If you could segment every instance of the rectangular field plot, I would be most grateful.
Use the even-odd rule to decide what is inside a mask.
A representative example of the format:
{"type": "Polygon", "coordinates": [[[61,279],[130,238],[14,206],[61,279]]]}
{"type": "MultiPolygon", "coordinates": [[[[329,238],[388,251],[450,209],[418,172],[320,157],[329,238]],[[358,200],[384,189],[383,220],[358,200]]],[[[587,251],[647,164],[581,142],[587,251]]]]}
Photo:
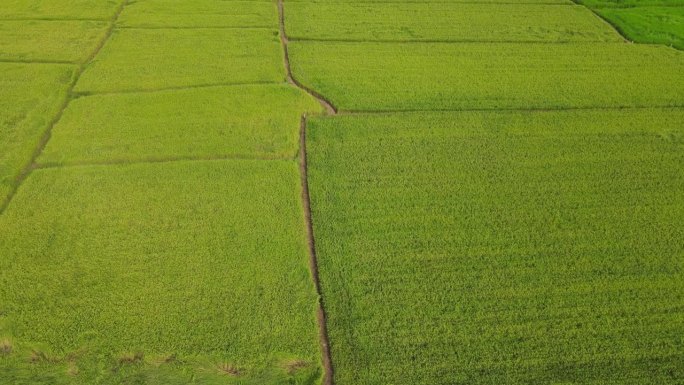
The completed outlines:
{"type": "Polygon", "coordinates": [[[116,31],[92,63],[85,71],[76,86],[76,91],[85,93],[146,90],[203,85],[247,83],[283,82],[285,78],[282,55],[282,50],[276,30],[239,29],[124,29],[116,31]]]}
{"type": "Polygon", "coordinates": [[[125,0],[3,0],[0,9],[0,19],[80,19],[103,20],[111,20],[125,0]]]}
{"type": "Polygon", "coordinates": [[[285,9],[287,35],[293,39],[336,40],[341,41],[554,41],[621,41],[621,37],[608,25],[595,16],[584,6],[548,5],[486,4],[430,3],[309,3],[287,2],[285,9]]]}
{"type": "Polygon", "coordinates": [[[33,171],[0,219],[0,283],[0,340],[9,343],[12,351],[0,358],[0,383],[212,384],[315,384],[321,373],[316,318],[317,299],[309,271],[297,165],[291,161],[212,161],[65,168],[33,171]]]}
{"type": "Polygon", "coordinates": [[[0,63],[0,124],[0,208],[11,190],[15,180],[30,161],[34,152],[38,146],[44,132],[57,114],[60,107],[66,97],[66,92],[76,69],[76,66],[56,64],[34,64],[0,63]]]}
{"type": "Polygon", "coordinates": [[[277,9],[271,1],[235,1],[213,0],[197,0],[190,2],[183,0],[144,0],[128,4],[118,21],[118,26],[129,27],[261,27],[276,28],[278,24],[277,9]]]}
{"type": "Polygon", "coordinates": [[[95,50],[104,37],[107,27],[106,22],[80,21],[44,21],[38,20],[4,21],[0,20],[0,60],[37,61],[84,62],[95,50]]]}
{"type": "Polygon", "coordinates": [[[626,106],[681,106],[684,100],[684,53],[663,47],[609,43],[537,44],[502,43],[496,44],[466,43],[461,44],[363,43],[301,42],[289,44],[290,59],[295,78],[322,94],[343,110],[415,110],[497,108],[540,108],[626,106]]]}
{"type": "Polygon", "coordinates": [[[684,6],[680,7],[644,7],[622,8],[606,8],[597,10],[598,13],[613,24],[617,26],[626,37],[633,41],[643,43],[652,43],[669,45],[684,51],[684,6]]]}
{"type": "Polygon", "coordinates": [[[126,94],[100,95],[78,98],[71,103],[52,132],[52,137],[38,162],[54,164],[89,163],[128,160],[157,160],[181,158],[208,158],[234,156],[243,157],[292,158],[297,154],[301,114],[319,112],[321,108],[317,101],[298,89],[287,85],[258,85],[252,86],[214,87],[189,90],[126,94]]]}
{"type": "Polygon", "coordinates": [[[684,242],[684,109],[563,112],[478,112],[397,114],[311,119],[308,127],[309,183],[312,195],[313,223],[337,384],[431,384],[679,384],[684,377],[684,242]]]}

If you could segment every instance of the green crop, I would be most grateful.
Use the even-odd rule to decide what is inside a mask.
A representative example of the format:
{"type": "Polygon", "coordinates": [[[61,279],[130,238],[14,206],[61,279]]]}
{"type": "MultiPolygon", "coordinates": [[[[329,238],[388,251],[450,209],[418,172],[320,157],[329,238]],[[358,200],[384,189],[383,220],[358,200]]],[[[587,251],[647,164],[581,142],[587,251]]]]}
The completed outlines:
{"type": "Polygon", "coordinates": [[[681,50],[684,49],[684,7],[636,7],[634,8],[605,8],[596,10],[598,13],[613,24],[628,38],[633,41],[644,43],[653,43],[670,45],[681,50]]]}
{"type": "Polygon", "coordinates": [[[213,0],[145,0],[133,2],[127,6],[119,19],[118,25],[126,27],[261,27],[274,28],[277,24],[277,11],[275,5],[270,1],[235,1],[213,0]]]}
{"type": "Polygon", "coordinates": [[[541,112],[483,112],[382,114],[311,119],[308,128],[309,185],[311,190],[314,229],[337,384],[471,384],[679,384],[684,376],[684,242],[684,167],[684,109],[541,112]]]}
{"type": "Polygon", "coordinates": [[[10,19],[14,18],[27,19],[77,19],[108,20],[112,18],[123,2],[125,0],[3,0],[0,9],[0,19],[10,19]]]}
{"type": "Polygon", "coordinates": [[[315,383],[321,374],[315,311],[317,302],[309,271],[297,165],[292,161],[196,161],[153,164],[78,167],[33,171],[0,219],[0,342],[11,346],[11,353],[0,353],[0,383],[17,384],[99,383],[110,384],[133,383],[147,384],[226,383],[254,384],[315,383]]]}
{"type": "Polygon", "coordinates": [[[66,97],[66,90],[71,82],[76,66],[56,64],[34,64],[0,63],[0,88],[2,95],[0,99],[0,207],[1,207],[15,182],[24,169],[30,162],[34,152],[46,130],[66,97]]]}
{"type": "Polygon", "coordinates": [[[664,47],[631,45],[618,43],[528,44],[502,43],[495,44],[475,43],[454,44],[376,43],[298,42],[290,42],[289,52],[294,75],[300,81],[328,98],[341,110],[403,110],[596,107],[613,106],[681,106],[684,100],[684,54],[664,47]]]}
{"type": "Polygon", "coordinates": [[[576,2],[593,8],[614,7],[627,7],[650,6],[684,6],[684,0],[576,0],[576,2]]]}
{"type": "Polygon", "coordinates": [[[282,56],[282,51],[276,30],[246,29],[125,29],[117,30],[81,77],[75,88],[77,92],[91,93],[100,92],[149,90],[204,85],[211,85],[262,82],[282,82],[285,78],[282,56]]]}
{"type": "Polygon", "coordinates": [[[285,9],[287,34],[290,38],[297,39],[360,41],[580,41],[620,41],[620,36],[583,6],[547,5],[431,3],[317,3],[287,2],[285,9]]]}
{"type": "Polygon", "coordinates": [[[43,61],[84,62],[99,43],[104,37],[107,24],[103,22],[83,21],[43,21],[39,20],[27,21],[0,21],[0,60],[43,61]]]}
{"type": "Polygon", "coordinates": [[[292,158],[296,155],[299,145],[300,118],[302,114],[319,112],[321,108],[317,101],[298,89],[285,85],[242,86],[215,87],[177,91],[89,96],[76,99],[70,105],[53,131],[52,137],[39,161],[43,163],[57,164],[153,160],[181,158],[244,157],[292,158]]]}

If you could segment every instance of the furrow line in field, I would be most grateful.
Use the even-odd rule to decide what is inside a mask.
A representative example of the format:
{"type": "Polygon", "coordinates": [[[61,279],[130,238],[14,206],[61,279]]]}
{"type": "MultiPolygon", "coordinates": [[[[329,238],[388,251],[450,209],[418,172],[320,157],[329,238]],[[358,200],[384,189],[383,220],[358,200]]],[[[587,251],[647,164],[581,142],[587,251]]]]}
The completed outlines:
{"type": "Polygon", "coordinates": [[[581,111],[585,110],[592,111],[599,111],[604,110],[608,111],[621,110],[638,110],[661,109],[684,109],[684,105],[660,106],[655,105],[651,106],[599,106],[577,107],[536,108],[473,108],[451,109],[450,108],[440,109],[431,108],[427,109],[408,109],[386,110],[339,110],[336,115],[342,116],[357,115],[369,115],[392,114],[430,112],[487,112],[508,111],[531,112],[575,111],[581,111]]]}
{"type": "Polygon", "coordinates": [[[300,160],[299,164],[301,179],[301,193],[305,219],[310,269],[315,288],[319,298],[317,313],[317,318],[319,325],[319,336],[322,353],[322,361],[324,370],[323,385],[333,385],[333,370],[327,326],[327,320],[322,293],[318,270],[318,262],[316,252],[312,221],[310,198],[308,183],[308,171],[306,147],[306,130],[307,118],[305,113],[301,118],[300,129],[300,147],[299,154],[300,160]]]}
{"type": "Polygon", "coordinates": [[[61,60],[37,60],[33,59],[29,60],[17,59],[0,59],[0,63],[8,63],[31,64],[79,64],[75,61],[61,60]]]}
{"type": "MultiPolygon", "coordinates": [[[[479,39],[467,40],[465,39],[461,40],[437,39],[409,40],[373,39],[375,40],[359,39],[344,39],[322,38],[288,38],[289,41],[300,42],[340,43],[367,43],[390,44],[495,44],[499,43],[506,44],[534,44],[557,45],[569,45],[578,44],[578,42],[569,40],[561,41],[525,40],[487,40],[479,39]]],[[[623,44],[625,42],[596,40],[588,41],[589,40],[580,42],[579,44],[597,43],[606,44],[623,44]]]]}
{"type": "Polygon", "coordinates": [[[322,95],[314,90],[305,86],[294,78],[291,69],[288,51],[288,40],[285,29],[284,10],[283,0],[278,0],[277,4],[279,16],[279,26],[281,43],[283,50],[284,64],[288,83],[289,83],[301,89],[319,101],[319,102],[325,109],[328,114],[333,115],[337,113],[337,108],[327,99],[322,95]]]}
{"type": "Polygon", "coordinates": [[[33,169],[45,169],[102,166],[124,165],[165,163],[184,162],[211,161],[246,160],[271,161],[289,161],[293,159],[292,157],[278,156],[262,156],[240,155],[230,155],[226,156],[181,156],[158,158],[141,159],[137,160],[118,159],[98,161],[90,161],[62,163],[45,163],[35,164],[33,169]]]}
{"type": "Polygon", "coordinates": [[[94,22],[107,22],[107,19],[101,19],[79,18],[74,18],[70,17],[66,18],[60,18],[38,17],[11,17],[7,18],[0,18],[0,22],[23,21],[55,21],[60,22],[67,21],[73,21],[94,22]]]}
{"type": "MultiPolygon", "coordinates": [[[[449,4],[471,4],[482,5],[483,1],[406,1],[397,0],[399,1],[372,1],[373,4],[449,4]]],[[[545,2],[538,2],[532,1],[526,2],[504,1],[488,1],[483,4],[491,4],[498,5],[496,4],[509,5],[551,5],[572,6],[577,5],[571,0],[560,2],[555,2],[551,1],[545,2]]],[[[349,4],[345,1],[325,1],[326,4],[344,3],[349,4]]],[[[298,0],[289,2],[294,3],[302,3],[311,2],[315,3],[320,1],[305,1],[298,0]]]]}
{"type": "MultiPolygon", "coordinates": [[[[300,132],[299,163],[301,183],[301,196],[306,227],[306,235],[309,257],[309,265],[311,277],[318,297],[317,318],[319,329],[319,339],[324,373],[322,380],[323,385],[333,385],[333,366],[331,355],[329,337],[327,327],[327,320],[319,274],[312,221],[310,197],[308,183],[308,172],[306,146],[306,135],[307,115],[303,114],[300,121],[300,132]]],[[[293,77],[288,54],[288,40],[285,29],[284,5],[282,0],[278,0],[277,4],[279,20],[279,32],[283,53],[283,60],[288,83],[294,85],[318,100],[325,109],[326,115],[337,115],[337,110],[331,102],[315,91],[304,86],[293,77]]]]}
{"type": "Polygon", "coordinates": [[[101,95],[137,94],[142,93],[152,93],[185,90],[209,88],[248,86],[271,85],[286,84],[281,82],[263,81],[256,81],[254,82],[242,82],[220,83],[216,83],[200,84],[184,86],[174,86],[151,89],[133,90],[109,91],[81,92],[75,92],[72,94],[73,98],[77,98],[101,95]]]}
{"type": "Polygon", "coordinates": [[[275,29],[271,26],[189,26],[185,27],[173,26],[161,26],[157,27],[151,26],[152,27],[132,26],[117,26],[117,29],[128,30],[213,30],[225,30],[223,29],[232,30],[241,30],[246,29],[250,30],[254,29],[263,30],[271,30],[275,29]]]}
{"type": "Polygon", "coordinates": [[[8,195],[0,207],[0,215],[5,211],[13,199],[22,183],[27,179],[33,170],[37,168],[36,160],[41,155],[51,136],[52,130],[62,117],[64,112],[73,98],[72,93],[74,88],[85,68],[97,55],[113,33],[116,22],[129,0],[125,0],[120,6],[115,14],[110,21],[108,29],[105,35],[85,61],[78,66],[68,87],[66,96],[58,112],[50,122],[41,137],[32,155],[30,160],[16,179],[8,195]]]}

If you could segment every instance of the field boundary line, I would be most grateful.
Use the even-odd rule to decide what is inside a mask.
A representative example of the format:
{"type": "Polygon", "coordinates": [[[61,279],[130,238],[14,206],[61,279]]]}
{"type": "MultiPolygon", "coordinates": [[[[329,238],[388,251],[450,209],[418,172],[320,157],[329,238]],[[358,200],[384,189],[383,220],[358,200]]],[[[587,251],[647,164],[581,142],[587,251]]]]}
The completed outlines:
{"type": "Polygon", "coordinates": [[[0,18],[0,23],[4,22],[21,21],[55,21],[59,22],[61,21],[74,22],[78,21],[85,22],[94,22],[107,23],[111,20],[107,19],[100,19],[78,18],[60,18],[38,17],[16,17],[14,18],[0,18]]]}
{"type": "Polygon", "coordinates": [[[342,110],[338,111],[337,116],[370,115],[388,114],[415,113],[426,112],[516,112],[552,112],[575,111],[599,111],[603,110],[608,111],[631,110],[666,109],[684,109],[684,105],[625,106],[599,106],[577,107],[538,108],[474,108],[452,109],[448,108],[442,109],[399,109],[393,110],[389,109],[375,110],[342,110]]]}
{"type": "Polygon", "coordinates": [[[28,64],[46,64],[67,65],[79,65],[79,61],[57,60],[52,60],[30,59],[16,59],[6,58],[4,59],[0,59],[0,63],[5,63],[28,64]]]}
{"type": "Polygon", "coordinates": [[[305,86],[294,78],[291,68],[288,49],[288,38],[286,34],[284,8],[283,0],[278,0],[277,3],[279,23],[279,32],[283,53],[287,82],[301,89],[319,101],[320,104],[324,107],[327,114],[334,115],[337,113],[337,109],[332,103],[332,102],[316,91],[310,88],[305,86]]]}
{"type": "MultiPolygon", "coordinates": [[[[504,1],[494,1],[485,3],[471,0],[467,1],[420,1],[411,0],[407,1],[372,1],[373,4],[456,4],[454,5],[463,4],[473,4],[477,5],[488,4],[499,5],[503,4],[508,5],[548,5],[571,6],[577,4],[570,0],[566,0],[562,2],[554,2],[550,1],[546,2],[538,2],[528,1],[524,2],[504,1]]],[[[319,1],[295,0],[290,0],[291,3],[324,3],[319,1]]],[[[326,1],[325,4],[349,4],[347,1],[326,1]]]]}
{"type": "Polygon", "coordinates": [[[77,66],[76,70],[72,74],[72,79],[67,89],[65,98],[57,113],[52,119],[44,130],[36,148],[34,150],[30,159],[16,179],[12,186],[10,191],[0,207],[0,216],[4,213],[16,194],[18,190],[23,183],[30,175],[33,170],[37,168],[36,160],[42,153],[51,137],[52,130],[61,119],[67,107],[73,99],[73,90],[80,77],[89,63],[98,55],[100,51],[113,34],[115,28],[116,22],[130,0],[126,0],[121,3],[113,17],[109,21],[109,27],[100,42],[96,45],[94,50],[88,55],[84,62],[77,66]]]}
{"type": "Polygon", "coordinates": [[[34,169],[50,169],[71,168],[95,166],[130,165],[141,164],[152,164],[163,163],[186,162],[217,161],[243,160],[266,161],[290,161],[297,158],[295,156],[256,156],[238,155],[212,156],[178,156],[154,158],[130,159],[120,159],[97,161],[79,161],[64,163],[54,162],[38,163],[34,165],[34,169]]]}
{"type": "Polygon", "coordinates": [[[256,82],[215,83],[199,84],[195,85],[163,87],[154,89],[134,90],[108,91],[78,91],[72,93],[73,98],[79,98],[92,96],[105,95],[132,94],[154,93],[163,92],[177,91],[197,89],[208,88],[235,87],[244,86],[254,86],[277,85],[289,84],[285,82],[262,81],[264,82],[254,81],[256,82]]]}
{"type": "Polygon", "coordinates": [[[475,44],[479,43],[484,44],[536,44],[561,45],[584,44],[623,44],[623,41],[607,40],[562,40],[558,41],[538,40],[474,40],[464,39],[460,40],[438,39],[412,40],[402,40],[380,39],[375,40],[361,39],[345,39],[323,38],[306,38],[292,37],[289,41],[297,42],[330,43],[367,43],[390,44],[475,44]]]}
{"type": "Polygon", "coordinates": [[[317,319],[319,326],[319,337],[322,354],[322,361],[324,369],[323,385],[333,385],[333,369],[327,325],[327,320],[319,275],[317,253],[316,255],[315,240],[313,230],[310,195],[308,184],[308,168],[306,148],[306,134],[307,116],[303,113],[300,123],[300,136],[299,163],[301,183],[301,195],[304,212],[304,217],[306,224],[306,232],[309,257],[309,264],[311,276],[318,296],[317,319]]]}
{"type": "Polygon", "coordinates": [[[213,29],[218,30],[276,30],[271,26],[217,26],[213,27],[207,26],[208,27],[202,26],[183,27],[175,26],[143,27],[139,26],[118,26],[115,28],[122,30],[209,30],[213,29]]]}

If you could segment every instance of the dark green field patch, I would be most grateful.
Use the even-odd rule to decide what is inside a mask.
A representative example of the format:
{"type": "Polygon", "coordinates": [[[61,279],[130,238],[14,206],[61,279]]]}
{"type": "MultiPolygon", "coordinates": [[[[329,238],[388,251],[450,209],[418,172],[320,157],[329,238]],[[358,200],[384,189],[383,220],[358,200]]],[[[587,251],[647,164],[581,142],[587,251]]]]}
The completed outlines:
{"type": "Polygon", "coordinates": [[[0,340],[12,345],[9,353],[0,355],[0,382],[15,384],[57,383],[215,384],[315,384],[321,373],[315,313],[317,302],[309,271],[297,165],[291,161],[210,161],[65,168],[33,171],[0,219],[0,340]],[[293,372],[291,362],[301,362],[293,372]]]}
{"type": "Polygon", "coordinates": [[[560,112],[479,112],[399,114],[311,119],[308,126],[309,182],[312,195],[313,223],[337,384],[452,384],[679,384],[684,377],[684,242],[684,109],[560,112]]]}
{"type": "Polygon", "coordinates": [[[81,19],[108,20],[112,18],[120,7],[124,0],[3,0],[0,9],[0,19],[81,19]]]}
{"type": "Polygon", "coordinates": [[[34,152],[37,148],[44,132],[56,115],[66,96],[66,91],[71,81],[76,68],[70,65],[0,63],[0,88],[2,95],[0,99],[0,208],[10,192],[15,181],[30,161],[34,152]]]}
{"type": "Polygon", "coordinates": [[[283,82],[285,78],[280,42],[276,31],[253,29],[242,30],[238,29],[125,29],[116,31],[81,77],[76,86],[76,92],[96,92],[133,91],[192,86],[263,82],[283,82]]]}
{"type": "Polygon", "coordinates": [[[127,5],[119,20],[118,25],[126,27],[264,27],[275,28],[278,22],[276,5],[269,1],[235,1],[213,0],[195,0],[190,2],[183,0],[140,0],[127,5]]]}
{"type": "Polygon", "coordinates": [[[73,101],[52,133],[52,137],[40,159],[40,163],[59,164],[173,159],[178,158],[208,158],[233,156],[244,157],[293,158],[298,150],[300,118],[303,113],[315,113],[322,110],[317,101],[300,90],[287,85],[218,87],[147,93],[101,95],[79,98],[73,101]]]}
{"type": "Polygon", "coordinates": [[[684,100],[684,54],[666,47],[644,46],[615,43],[533,44],[501,43],[497,44],[469,43],[460,44],[370,43],[344,43],[296,41],[288,44],[294,77],[328,98],[341,110],[402,110],[540,108],[641,106],[681,106],[684,100]]]}
{"type": "Polygon", "coordinates": [[[0,21],[0,60],[43,61],[84,62],[95,50],[104,37],[108,25],[104,22],[62,21],[42,21],[38,20],[22,21],[0,21]]]}
{"type": "Polygon", "coordinates": [[[430,3],[321,3],[287,2],[285,7],[286,25],[288,37],[295,39],[370,41],[551,41],[555,42],[578,41],[620,41],[620,36],[583,6],[547,5],[430,3]]]}
{"type": "Polygon", "coordinates": [[[628,38],[633,41],[641,43],[648,43],[663,44],[675,47],[681,50],[684,49],[684,6],[680,7],[644,7],[622,8],[610,8],[598,9],[597,12],[613,24],[628,38]]]}

